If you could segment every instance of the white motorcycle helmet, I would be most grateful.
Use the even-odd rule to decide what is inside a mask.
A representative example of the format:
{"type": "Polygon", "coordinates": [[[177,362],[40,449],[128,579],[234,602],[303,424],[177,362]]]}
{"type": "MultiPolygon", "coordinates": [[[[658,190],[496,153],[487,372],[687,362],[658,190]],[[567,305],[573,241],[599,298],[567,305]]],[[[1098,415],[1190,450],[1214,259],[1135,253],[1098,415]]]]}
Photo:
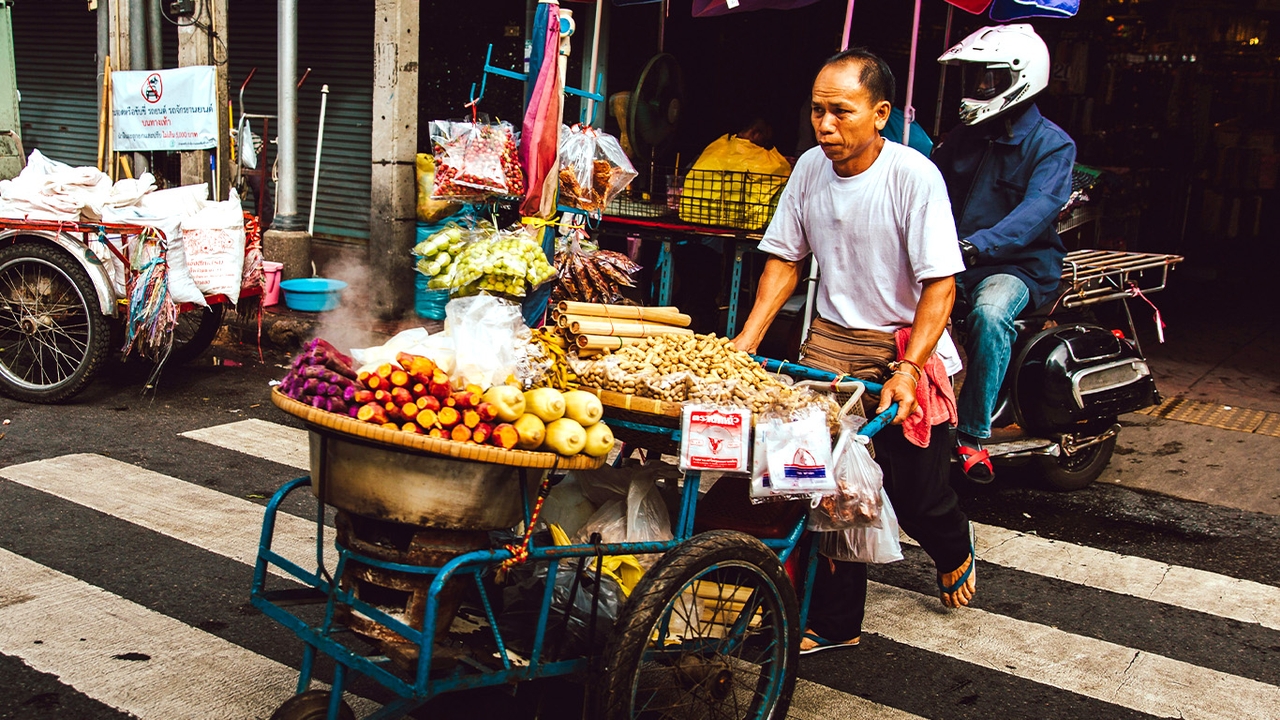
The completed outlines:
{"type": "Polygon", "coordinates": [[[1046,45],[1029,24],[1013,24],[981,28],[937,58],[939,63],[960,66],[962,70],[962,98],[960,106],[960,121],[967,125],[973,125],[994,117],[1032,97],[1047,87],[1050,70],[1050,56],[1046,45]]]}

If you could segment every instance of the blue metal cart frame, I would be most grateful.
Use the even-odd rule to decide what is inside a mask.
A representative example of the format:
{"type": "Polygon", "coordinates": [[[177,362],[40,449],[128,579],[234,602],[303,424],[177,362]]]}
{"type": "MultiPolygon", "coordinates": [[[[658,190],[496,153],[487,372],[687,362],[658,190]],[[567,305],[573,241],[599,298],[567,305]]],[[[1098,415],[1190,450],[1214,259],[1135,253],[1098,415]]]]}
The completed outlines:
{"type": "MultiPolygon", "coordinates": [[[[670,541],[539,546],[530,544],[527,561],[549,563],[546,585],[527,665],[519,666],[511,661],[494,612],[482,584],[482,577],[514,554],[509,549],[490,549],[467,552],[438,567],[391,563],[356,552],[336,542],[337,564],[332,576],[325,571],[324,522],[325,505],[317,500],[316,570],[309,571],[271,549],[277,513],[286,496],[311,483],[309,476],[293,479],[273,494],[266,507],[252,584],[251,603],[263,613],[293,631],[305,644],[296,693],[302,694],[310,688],[317,651],[336,661],[327,718],[338,719],[348,670],[368,676],[399,696],[370,716],[368,720],[400,717],[439,695],[455,691],[515,683],[524,680],[586,673],[592,657],[550,660],[543,658],[556,578],[562,561],[608,555],[667,553],[693,537],[700,473],[685,474],[678,516],[670,541]],[[430,676],[440,593],[450,578],[469,577],[476,581],[488,626],[497,647],[501,669],[493,669],[466,657],[445,677],[430,676]],[[345,568],[352,562],[395,572],[431,577],[422,629],[415,629],[339,586],[345,568]],[[419,648],[416,673],[410,682],[389,670],[389,657],[359,655],[333,637],[345,629],[334,620],[340,604],[395,632],[419,648]],[[305,586],[301,589],[266,590],[267,571],[273,567],[305,586]],[[312,625],[289,608],[307,604],[324,606],[323,621],[312,625]]],[[[791,363],[762,359],[765,369],[798,378],[826,382],[836,380],[833,374],[791,363]]],[[[798,546],[807,520],[803,517],[785,537],[760,540],[785,562],[798,546]]],[[[806,626],[817,543],[813,544],[806,562],[799,618],[800,629],[806,626]]],[[[679,441],[681,430],[608,419],[604,421],[679,441]]],[[[869,437],[889,423],[896,412],[896,404],[866,424],[859,432],[869,437]]],[[[532,519],[527,475],[521,470],[520,479],[526,527],[532,519]]],[[[873,394],[881,391],[880,384],[859,380],[873,394]]]]}

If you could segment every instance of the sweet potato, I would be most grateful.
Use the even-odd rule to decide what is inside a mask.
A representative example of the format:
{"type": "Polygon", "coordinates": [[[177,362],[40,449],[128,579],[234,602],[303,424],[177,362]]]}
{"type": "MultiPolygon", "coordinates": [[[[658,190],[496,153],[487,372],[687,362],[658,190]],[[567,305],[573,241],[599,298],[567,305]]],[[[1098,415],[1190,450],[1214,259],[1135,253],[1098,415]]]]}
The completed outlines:
{"type": "Polygon", "coordinates": [[[437,413],[438,422],[445,428],[450,428],[458,424],[461,419],[461,415],[455,408],[449,407],[442,407],[437,413]]]}
{"type": "Polygon", "coordinates": [[[360,404],[363,404],[374,400],[374,392],[369,390],[357,389],[354,394],[353,401],[360,404]]]}
{"type": "Polygon", "coordinates": [[[491,437],[493,430],[493,426],[488,423],[481,422],[475,426],[472,432],[472,440],[478,444],[484,444],[491,437]]]}
{"type": "Polygon", "coordinates": [[[369,403],[360,407],[357,415],[357,419],[364,422],[379,424],[387,422],[385,409],[380,405],[376,403],[369,403]]]}
{"type": "Polygon", "coordinates": [[[340,414],[346,414],[348,410],[346,403],[340,397],[329,397],[327,400],[327,408],[329,412],[340,414]]]}
{"type": "Polygon", "coordinates": [[[478,412],[474,409],[469,408],[462,411],[462,424],[470,428],[476,428],[480,424],[481,420],[478,412]]]}
{"type": "Polygon", "coordinates": [[[428,409],[420,409],[416,415],[415,420],[419,425],[425,428],[430,428],[438,425],[438,419],[435,411],[428,409]]]}
{"type": "Polygon", "coordinates": [[[419,409],[415,403],[409,402],[401,405],[400,409],[403,416],[409,420],[413,420],[419,413],[419,409]]]}
{"type": "Polygon", "coordinates": [[[441,404],[437,398],[431,395],[426,395],[417,398],[416,403],[420,409],[428,409],[433,411],[437,411],[441,408],[441,404]]]}
{"type": "Polygon", "coordinates": [[[450,432],[450,439],[461,442],[471,441],[472,435],[472,429],[461,424],[458,424],[453,427],[450,432]]]}
{"type": "Polygon", "coordinates": [[[405,432],[416,434],[423,434],[422,430],[416,423],[412,422],[406,422],[401,426],[401,430],[405,432]]]}
{"type": "Polygon", "coordinates": [[[411,394],[406,388],[398,386],[391,389],[390,396],[392,401],[399,405],[411,404],[415,401],[411,394]]]}
{"type": "Polygon", "coordinates": [[[393,386],[403,388],[410,384],[410,377],[405,371],[396,369],[392,371],[388,378],[393,386]]]}
{"type": "Polygon", "coordinates": [[[490,437],[490,444],[506,449],[512,449],[517,443],[519,438],[518,433],[514,425],[506,423],[502,423],[495,427],[490,437]]]}

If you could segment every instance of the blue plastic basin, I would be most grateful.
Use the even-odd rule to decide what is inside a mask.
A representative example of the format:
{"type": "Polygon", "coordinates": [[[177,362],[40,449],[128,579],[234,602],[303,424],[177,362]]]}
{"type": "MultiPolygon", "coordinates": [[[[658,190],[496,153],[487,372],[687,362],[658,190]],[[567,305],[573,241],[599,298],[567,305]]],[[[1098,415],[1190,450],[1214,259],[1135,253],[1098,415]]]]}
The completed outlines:
{"type": "Polygon", "coordinates": [[[323,312],[335,309],[341,304],[341,291],[347,287],[347,283],[339,280],[323,278],[296,278],[281,282],[280,287],[284,294],[285,303],[288,309],[311,312],[323,312]]]}

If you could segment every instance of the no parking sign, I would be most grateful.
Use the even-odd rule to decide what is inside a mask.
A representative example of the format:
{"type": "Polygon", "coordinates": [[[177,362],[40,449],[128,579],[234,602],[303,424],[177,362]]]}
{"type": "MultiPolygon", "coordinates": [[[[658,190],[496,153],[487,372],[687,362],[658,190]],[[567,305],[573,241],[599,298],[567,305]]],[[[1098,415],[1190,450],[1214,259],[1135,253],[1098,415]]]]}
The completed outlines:
{"type": "Polygon", "coordinates": [[[216,69],[212,66],[193,66],[173,69],[146,71],[120,71],[112,73],[113,139],[116,151],[184,151],[216,148],[218,138],[218,115],[216,107],[216,69]]]}

